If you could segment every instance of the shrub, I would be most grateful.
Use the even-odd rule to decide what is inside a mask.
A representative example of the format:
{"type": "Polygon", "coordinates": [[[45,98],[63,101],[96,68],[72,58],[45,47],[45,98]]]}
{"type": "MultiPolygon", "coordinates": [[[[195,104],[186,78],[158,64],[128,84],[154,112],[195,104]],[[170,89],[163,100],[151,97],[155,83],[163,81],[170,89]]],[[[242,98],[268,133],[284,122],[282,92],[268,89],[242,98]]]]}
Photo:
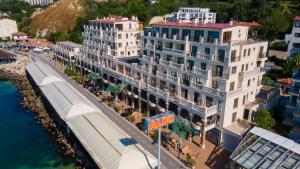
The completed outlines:
{"type": "Polygon", "coordinates": [[[119,113],[120,111],[120,107],[118,106],[114,106],[114,110],[119,113]]]}
{"type": "Polygon", "coordinates": [[[111,101],[109,101],[107,105],[110,107],[114,106],[113,105],[113,102],[111,101]]]}
{"type": "Polygon", "coordinates": [[[133,122],[135,120],[134,117],[135,116],[129,115],[128,114],[127,119],[131,122],[133,122]]]}
{"type": "Polygon", "coordinates": [[[274,126],[276,122],[275,121],[268,110],[264,109],[259,109],[256,114],[254,118],[254,122],[260,127],[265,129],[269,129],[273,127],[274,126]]]}
{"type": "Polygon", "coordinates": [[[188,165],[192,167],[195,166],[195,160],[191,158],[190,154],[187,154],[187,156],[186,161],[188,165]]]}
{"type": "Polygon", "coordinates": [[[153,141],[153,142],[157,142],[158,140],[158,130],[154,130],[151,135],[151,137],[153,141]]]}

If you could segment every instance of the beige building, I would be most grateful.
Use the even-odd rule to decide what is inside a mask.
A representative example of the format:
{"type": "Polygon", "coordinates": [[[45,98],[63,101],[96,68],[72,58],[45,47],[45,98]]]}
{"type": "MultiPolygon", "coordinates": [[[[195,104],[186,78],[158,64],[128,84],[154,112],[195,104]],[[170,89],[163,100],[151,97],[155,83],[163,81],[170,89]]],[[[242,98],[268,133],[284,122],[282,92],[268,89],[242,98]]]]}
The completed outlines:
{"type": "Polygon", "coordinates": [[[85,25],[83,34],[84,38],[83,46],[82,50],[85,57],[92,59],[97,58],[98,55],[104,55],[104,53],[114,58],[119,58],[131,56],[137,56],[140,48],[139,45],[141,31],[143,28],[141,24],[136,17],[129,18],[117,16],[109,16],[111,17],[100,18],[102,19],[90,20],[89,25],[85,25]],[[90,55],[86,54],[90,53],[90,55]],[[88,52],[93,51],[95,52],[88,52]]]}
{"type": "MultiPolygon", "coordinates": [[[[204,141],[206,137],[218,144],[222,143],[225,149],[232,151],[249,127],[253,114],[258,105],[255,98],[260,89],[266,55],[267,43],[247,38],[249,27],[232,22],[224,24],[214,23],[180,22],[164,22],[153,24],[151,29],[145,30],[141,39],[141,46],[135,50],[141,50],[139,57],[115,56],[122,52],[126,53],[126,48],[115,50],[113,54],[110,47],[116,43],[102,43],[109,39],[117,36],[111,33],[106,36],[99,36],[99,32],[104,32],[108,26],[115,28],[116,24],[101,23],[97,25],[93,20],[89,25],[85,27],[84,36],[85,40],[82,49],[82,53],[75,57],[78,73],[87,74],[92,71],[100,74],[106,86],[116,83],[126,85],[127,101],[133,107],[142,111],[148,111],[151,117],[159,112],[172,111],[177,115],[190,121],[195,130],[199,132],[201,137],[200,145],[205,148],[204,141]]],[[[120,24],[128,22],[126,21],[117,23],[120,24]]],[[[139,39],[134,39],[137,44],[139,39]]]]}

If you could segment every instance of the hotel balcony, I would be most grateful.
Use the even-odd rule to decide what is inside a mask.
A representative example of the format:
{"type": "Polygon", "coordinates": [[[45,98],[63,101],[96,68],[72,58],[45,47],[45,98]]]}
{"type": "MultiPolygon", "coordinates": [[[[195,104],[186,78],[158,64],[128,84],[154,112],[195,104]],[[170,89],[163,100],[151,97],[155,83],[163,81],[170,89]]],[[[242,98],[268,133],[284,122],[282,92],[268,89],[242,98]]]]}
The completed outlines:
{"type": "Polygon", "coordinates": [[[140,58],[139,59],[145,63],[152,64],[156,63],[154,62],[154,58],[153,57],[149,57],[149,56],[144,55],[140,58]]]}
{"type": "Polygon", "coordinates": [[[213,94],[220,97],[225,97],[226,93],[227,92],[216,89],[211,88],[204,86],[203,85],[192,82],[191,83],[191,87],[196,89],[202,92],[209,93],[213,94]]]}
{"type": "Polygon", "coordinates": [[[168,48],[164,47],[162,51],[163,52],[174,55],[175,54],[180,55],[180,56],[184,55],[185,50],[184,52],[184,50],[176,49],[168,48]]]}
{"type": "Polygon", "coordinates": [[[186,107],[184,108],[191,111],[189,112],[195,112],[192,114],[196,114],[200,116],[201,117],[207,117],[218,113],[217,106],[218,105],[215,105],[208,107],[206,105],[202,104],[197,104],[192,101],[184,99],[185,98],[180,98],[178,102],[179,102],[179,104],[183,106],[184,107],[186,107]]]}
{"type": "Polygon", "coordinates": [[[148,85],[147,88],[148,88],[148,92],[155,96],[157,96],[161,98],[166,99],[166,100],[169,99],[169,93],[170,92],[161,90],[158,88],[154,87],[150,85],[148,85]]]}
{"type": "Polygon", "coordinates": [[[208,78],[209,71],[207,70],[202,70],[198,68],[194,67],[193,70],[193,74],[199,75],[201,77],[205,79],[209,79],[208,78]]]}
{"type": "Polygon", "coordinates": [[[161,59],[160,58],[159,63],[161,66],[165,66],[178,69],[179,70],[183,70],[183,64],[175,63],[171,61],[168,61],[161,59]]]}

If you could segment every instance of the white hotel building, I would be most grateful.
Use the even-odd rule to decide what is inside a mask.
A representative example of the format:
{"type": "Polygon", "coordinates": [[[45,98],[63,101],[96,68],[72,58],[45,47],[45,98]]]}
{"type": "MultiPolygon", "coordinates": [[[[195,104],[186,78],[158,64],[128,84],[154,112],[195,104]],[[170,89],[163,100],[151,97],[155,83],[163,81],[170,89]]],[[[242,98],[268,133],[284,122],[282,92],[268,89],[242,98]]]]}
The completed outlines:
{"type": "Polygon", "coordinates": [[[172,111],[177,115],[190,120],[195,130],[200,131],[200,144],[204,147],[205,136],[218,143],[222,143],[224,148],[231,151],[235,148],[243,135],[249,128],[247,121],[251,121],[253,111],[257,108],[255,97],[260,90],[267,47],[267,42],[260,42],[248,38],[248,27],[237,25],[233,23],[223,24],[209,23],[205,24],[199,23],[164,22],[155,24],[142,35],[140,40],[140,24],[135,18],[131,19],[113,17],[89,21],[91,22],[83,28],[84,41],[82,49],[82,54],[75,57],[78,72],[85,74],[92,71],[99,73],[103,77],[103,81],[107,86],[112,83],[126,84],[127,100],[129,104],[143,112],[148,111],[152,116],[160,111],[172,111]],[[136,54],[141,49],[139,58],[136,54]],[[141,47],[136,48],[139,42],[141,47]]]}
{"type": "Polygon", "coordinates": [[[300,16],[295,16],[294,19],[293,27],[291,35],[289,44],[288,49],[288,55],[289,57],[293,57],[298,54],[300,53],[300,16]]]}
{"type": "Polygon", "coordinates": [[[66,66],[71,66],[70,63],[74,63],[75,61],[75,55],[78,55],[80,52],[80,48],[81,50],[82,45],[73,42],[67,41],[63,41],[65,42],[57,42],[55,46],[54,44],[52,47],[53,52],[54,50],[54,58],[56,58],[56,61],[63,65],[63,66],[68,67],[66,66]]]}
{"type": "Polygon", "coordinates": [[[209,8],[197,8],[185,7],[181,7],[177,12],[173,13],[173,16],[169,18],[168,19],[168,20],[173,21],[177,21],[181,20],[183,22],[188,22],[194,20],[195,20],[200,23],[215,23],[216,21],[216,14],[215,12],[211,12],[209,8]]]}

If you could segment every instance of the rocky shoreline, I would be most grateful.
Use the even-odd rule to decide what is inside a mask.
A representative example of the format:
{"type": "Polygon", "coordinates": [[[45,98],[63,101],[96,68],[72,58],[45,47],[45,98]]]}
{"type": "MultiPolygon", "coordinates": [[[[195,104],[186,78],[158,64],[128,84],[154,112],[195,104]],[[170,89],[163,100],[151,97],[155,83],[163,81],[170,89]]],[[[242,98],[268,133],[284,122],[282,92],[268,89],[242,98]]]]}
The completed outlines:
{"type": "MultiPolygon", "coordinates": [[[[41,99],[36,94],[29,82],[26,76],[16,73],[11,72],[3,68],[1,69],[0,70],[0,80],[8,80],[13,81],[18,88],[21,93],[23,97],[23,98],[20,104],[27,110],[35,113],[34,116],[36,118],[37,122],[41,124],[56,140],[59,146],[59,152],[63,155],[67,157],[69,157],[76,158],[75,153],[71,145],[70,145],[65,137],[62,132],[58,130],[53,120],[49,115],[46,110],[41,99]]],[[[83,168],[84,167],[80,167],[77,163],[77,169],[83,168]]],[[[76,159],[76,160],[78,164],[78,160],[76,159]]]]}

